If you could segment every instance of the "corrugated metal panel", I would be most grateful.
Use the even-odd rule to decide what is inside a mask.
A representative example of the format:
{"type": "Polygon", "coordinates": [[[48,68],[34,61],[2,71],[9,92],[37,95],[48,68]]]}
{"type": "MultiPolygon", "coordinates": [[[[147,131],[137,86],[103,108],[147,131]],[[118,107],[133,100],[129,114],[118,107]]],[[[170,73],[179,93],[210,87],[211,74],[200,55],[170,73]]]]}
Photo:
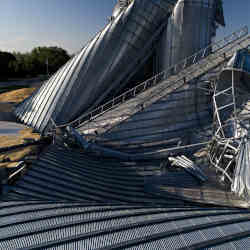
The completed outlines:
{"type": "Polygon", "coordinates": [[[100,32],[83,48],[81,52],[72,59],[48,80],[37,93],[20,105],[15,112],[16,116],[23,122],[35,128],[40,131],[44,131],[48,125],[51,117],[58,124],[68,122],[75,118],[89,109],[94,107],[104,100],[111,91],[117,91],[129,81],[128,74],[135,72],[139,64],[138,60],[149,55],[153,51],[149,46],[153,42],[154,36],[162,24],[166,23],[169,13],[172,9],[175,1],[155,0],[150,1],[144,0],[135,0],[115,18],[110,21],[104,29],[100,32]]]}
{"type": "Polygon", "coordinates": [[[201,204],[208,204],[224,206],[233,207],[249,208],[250,204],[249,202],[242,199],[235,195],[226,187],[220,184],[218,180],[214,169],[212,169],[207,166],[202,165],[198,167],[200,167],[204,172],[207,179],[206,183],[202,183],[195,178],[190,174],[183,171],[174,171],[170,172],[166,171],[162,176],[154,176],[147,178],[145,187],[148,192],[153,194],[157,193],[163,197],[166,195],[166,198],[170,196],[174,198],[201,204]]]}
{"type": "MultiPolygon", "coordinates": [[[[216,4],[217,0],[179,0],[175,7],[166,30],[162,37],[162,40],[159,46],[158,53],[158,64],[159,72],[179,62],[183,59],[193,54],[203,48],[205,48],[211,43],[216,31],[216,20],[217,6],[216,4]]],[[[208,54],[211,51],[207,51],[208,54]]]]}
{"type": "MultiPolygon", "coordinates": [[[[163,142],[169,141],[168,147],[172,146],[183,145],[200,142],[198,136],[202,134],[207,126],[211,124],[212,119],[211,106],[211,97],[200,87],[210,87],[198,82],[195,84],[191,84],[173,92],[155,103],[132,116],[122,123],[103,134],[98,139],[99,143],[111,145],[113,144],[124,150],[132,153],[141,152],[145,152],[146,148],[148,148],[143,146],[150,143],[153,146],[158,143],[158,149],[166,148],[167,144],[163,142]],[[136,150],[129,147],[136,144],[140,149],[136,150]]],[[[118,119],[123,113],[111,111],[96,119],[90,128],[93,130],[98,129],[98,122],[105,124],[105,120],[118,119]]],[[[127,107],[123,104],[125,112],[127,107]]],[[[79,130],[84,132],[84,127],[79,130]]],[[[208,141],[209,137],[205,139],[208,141]]]]}
{"type": "Polygon", "coordinates": [[[249,165],[250,159],[250,143],[249,139],[245,138],[242,138],[242,143],[240,147],[238,155],[234,172],[234,177],[232,185],[232,191],[239,195],[239,196],[244,198],[250,201],[250,169],[249,165]]]}
{"type": "Polygon", "coordinates": [[[160,249],[200,249],[218,247],[222,250],[224,245],[229,249],[235,249],[239,246],[246,247],[240,249],[248,249],[249,241],[250,215],[248,210],[220,208],[178,207],[160,207],[153,206],[149,207],[131,206],[92,206],[81,203],[61,203],[51,202],[40,204],[42,202],[22,204],[22,202],[0,204],[0,249],[63,249],[137,249],[160,249]]]}
{"type": "MultiPolygon", "coordinates": [[[[91,135],[96,137],[99,142],[104,143],[115,144],[119,146],[134,144],[141,146],[146,143],[158,144],[162,141],[162,146],[166,147],[165,141],[175,139],[175,144],[179,144],[186,145],[199,142],[205,138],[211,136],[211,127],[208,126],[211,124],[211,117],[209,113],[211,106],[211,94],[205,91],[203,86],[199,83],[199,78],[219,67],[228,60],[233,53],[239,49],[239,43],[235,41],[231,44],[225,45],[206,57],[198,63],[189,67],[175,75],[171,76],[165,80],[162,76],[165,72],[158,75],[164,79],[154,86],[133,96],[129,99],[112,106],[112,103],[107,103],[108,108],[106,110],[104,105],[90,113],[88,116],[82,118],[82,124],[78,126],[79,131],[85,136],[91,135]],[[203,133],[204,128],[210,133],[203,133]],[[204,62],[204,68],[201,66],[204,62]],[[193,132],[194,128],[198,130],[193,132]]],[[[249,45],[249,36],[239,42],[245,45],[240,47],[245,47],[249,45]]],[[[138,86],[145,89],[144,84],[138,86]]],[[[209,90],[209,85],[204,88],[209,90]]],[[[73,124],[77,127],[77,121],[73,124]]],[[[150,83],[146,81],[145,84],[150,83]]]]}
{"type": "Polygon", "coordinates": [[[154,174],[160,169],[159,164],[145,163],[138,164],[132,163],[115,162],[103,159],[97,159],[91,158],[77,151],[70,151],[53,146],[51,146],[46,153],[43,154],[38,161],[34,163],[24,176],[20,179],[12,189],[9,200],[13,194],[18,194],[40,200],[79,200],[88,202],[115,203],[152,203],[179,204],[183,202],[174,200],[170,201],[148,194],[144,190],[144,181],[146,176],[154,174]]]}

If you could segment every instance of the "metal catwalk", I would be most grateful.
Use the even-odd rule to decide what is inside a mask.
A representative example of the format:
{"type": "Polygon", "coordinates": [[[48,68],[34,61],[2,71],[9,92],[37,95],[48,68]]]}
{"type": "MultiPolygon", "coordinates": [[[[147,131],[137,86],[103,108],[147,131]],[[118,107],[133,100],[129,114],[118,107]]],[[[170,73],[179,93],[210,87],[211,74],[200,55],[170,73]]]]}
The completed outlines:
{"type": "MultiPolygon", "coordinates": [[[[250,38],[247,34],[247,29],[243,28],[217,43],[210,45],[218,49],[189,67],[185,67],[185,60],[176,66],[184,68],[179,73],[165,79],[163,78],[168,74],[168,70],[147,81],[132,90],[139,93],[126,101],[126,96],[121,96],[113,100],[114,105],[112,107],[112,101],[104,105],[71,124],[78,127],[79,131],[86,136],[96,137],[98,141],[107,145],[119,147],[125,151],[134,151],[136,145],[141,152],[146,152],[143,145],[148,145],[152,151],[154,144],[159,144],[158,149],[169,147],[171,142],[173,147],[200,142],[199,133],[205,130],[207,125],[212,124],[212,113],[210,113],[209,106],[211,107],[211,95],[208,94],[209,87],[205,87],[207,82],[201,82],[200,78],[226,62],[233,56],[234,52],[241,48],[247,47],[250,42],[250,38]],[[151,81],[156,86],[151,86],[151,81]],[[147,89],[148,84],[151,88],[147,89]],[[159,77],[159,83],[157,83],[159,77]],[[140,89],[144,90],[140,92],[140,89]]],[[[192,61],[204,53],[206,48],[191,57],[192,61]]]]}

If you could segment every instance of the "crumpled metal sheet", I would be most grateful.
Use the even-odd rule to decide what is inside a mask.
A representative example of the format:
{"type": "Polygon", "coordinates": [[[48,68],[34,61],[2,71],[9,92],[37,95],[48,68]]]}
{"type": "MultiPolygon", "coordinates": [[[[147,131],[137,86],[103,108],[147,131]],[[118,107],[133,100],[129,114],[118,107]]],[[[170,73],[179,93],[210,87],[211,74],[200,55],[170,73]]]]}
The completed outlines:
{"type": "Polygon", "coordinates": [[[236,162],[236,166],[234,175],[234,179],[232,185],[232,191],[240,196],[250,200],[250,140],[246,137],[242,138],[242,142],[236,162]]]}
{"type": "Polygon", "coordinates": [[[148,55],[149,49],[145,52],[143,49],[151,40],[161,25],[165,23],[176,1],[154,0],[134,0],[130,5],[108,23],[105,28],[94,37],[82,50],[57,72],[42,86],[40,90],[17,107],[15,114],[20,121],[42,132],[51,126],[50,118],[52,118],[56,124],[63,124],[71,121],[99,104],[112,92],[113,94],[128,83],[130,79],[128,76],[137,71],[140,64],[138,60],[148,55]],[[143,54],[147,52],[147,55],[143,54]]]}
{"type": "MultiPolygon", "coordinates": [[[[177,63],[193,54],[203,48],[206,48],[212,42],[212,38],[216,36],[216,22],[217,18],[216,12],[218,11],[217,0],[179,0],[176,5],[170,18],[168,26],[161,39],[158,51],[158,64],[159,72],[177,63]]],[[[223,7],[221,3],[221,14],[223,17],[223,7]]],[[[208,55],[211,51],[207,51],[208,55]]]]}

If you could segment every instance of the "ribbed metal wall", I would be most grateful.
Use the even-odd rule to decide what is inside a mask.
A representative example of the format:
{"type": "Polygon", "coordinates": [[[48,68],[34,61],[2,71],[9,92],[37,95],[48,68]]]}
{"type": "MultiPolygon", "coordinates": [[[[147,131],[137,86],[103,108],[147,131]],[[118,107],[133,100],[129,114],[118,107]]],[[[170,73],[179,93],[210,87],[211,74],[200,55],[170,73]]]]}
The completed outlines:
{"type": "MultiPolygon", "coordinates": [[[[176,1],[154,0],[150,1],[146,0],[134,0],[132,3],[108,23],[106,27],[100,32],[73,58],[47,81],[38,92],[17,107],[15,111],[16,116],[24,123],[33,127],[42,132],[51,125],[50,121],[51,117],[58,124],[64,123],[72,120],[89,109],[94,107],[104,100],[111,92],[117,91],[129,81],[129,76],[133,72],[135,73],[139,64],[137,60],[144,56],[142,51],[151,40],[155,33],[163,23],[165,23],[176,1]]],[[[147,54],[151,52],[147,50],[147,54]]]]}
{"type": "MultiPolygon", "coordinates": [[[[32,166],[12,190],[9,195],[0,201],[0,249],[6,250],[13,249],[58,249],[62,250],[71,249],[132,249],[136,250],[155,249],[244,249],[248,250],[250,242],[250,210],[221,207],[204,207],[188,204],[167,196],[163,199],[159,193],[153,194],[145,193],[143,187],[145,183],[142,179],[156,169],[152,164],[140,163],[142,164],[125,163],[104,159],[96,159],[77,150],[71,150],[60,148],[56,146],[50,146],[47,151],[32,166]]],[[[184,186],[182,175],[165,184],[171,185],[180,183],[184,186]]],[[[180,176],[181,172],[177,172],[176,176],[180,176]]]]}
{"type": "Polygon", "coordinates": [[[160,169],[159,164],[145,163],[126,163],[90,157],[83,153],[78,151],[62,149],[55,146],[50,146],[47,152],[42,155],[38,161],[36,161],[23,177],[15,184],[10,195],[20,195],[25,198],[43,200],[78,200],[95,203],[138,203],[145,204],[149,203],[180,204],[184,203],[174,199],[167,201],[151,194],[147,194],[144,190],[144,183],[145,177],[155,174],[160,169]]]}
{"type": "MultiPolygon", "coordinates": [[[[209,140],[209,131],[205,131],[212,121],[212,112],[211,95],[204,89],[209,89],[208,83],[196,81],[170,93],[156,102],[117,125],[103,134],[98,135],[97,139],[98,143],[107,146],[115,147],[125,152],[134,153],[145,153],[178,146],[207,141],[209,140]]],[[[117,109],[112,110],[95,119],[94,122],[85,125],[79,128],[79,131],[84,134],[92,133],[94,135],[95,130],[101,133],[101,127],[105,127],[112,120],[119,120],[121,116],[126,115],[126,110],[130,107],[125,103],[117,109]]]]}
{"type": "Polygon", "coordinates": [[[193,54],[203,48],[205,48],[211,43],[216,31],[216,13],[217,7],[216,2],[219,0],[179,0],[175,7],[166,29],[162,37],[158,50],[157,60],[158,62],[158,68],[159,72],[177,63],[181,60],[193,54]]]}
{"type": "Polygon", "coordinates": [[[0,203],[0,249],[6,250],[13,249],[56,249],[60,250],[73,249],[82,249],[86,250],[97,249],[119,249],[150,250],[155,249],[159,250],[166,249],[234,249],[248,250],[250,243],[250,211],[246,210],[223,208],[182,207],[136,206],[111,206],[107,205],[99,206],[89,206],[83,203],[51,202],[20,202],[14,202],[0,203]]]}
{"type": "MultiPolygon", "coordinates": [[[[205,91],[209,89],[210,83],[206,86],[199,85],[202,75],[207,81],[214,71],[218,76],[218,71],[240,47],[245,47],[249,46],[249,38],[248,36],[241,41],[222,47],[221,51],[219,50],[207,56],[203,61],[205,68],[202,67],[200,63],[193,65],[192,75],[189,73],[185,75],[182,71],[177,74],[178,90],[175,86],[176,78],[172,76],[165,81],[161,82],[130,99],[100,114],[94,114],[90,122],[84,122],[77,127],[84,136],[90,135],[96,137],[99,143],[105,144],[111,146],[117,146],[123,150],[131,153],[139,150],[146,153],[149,150],[165,149],[172,145],[169,144],[174,142],[173,146],[187,145],[188,143],[203,142],[207,136],[207,141],[211,139],[211,134],[212,130],[206,125],[212,125],[209,109],[212,108],[211,93],[205,91]],[[196,81],[198,77],[197,85],[193,85],[189,80],[196,81]],[[158,147],[153,146],[158,144],[158,147]]],[[[224,86],[222,83],[222,90],[230,86],[231,78],[232,73],[230,71],[228,80],[227,78],[224,86]]],[[[240,72],[235,77],[235,81],[239,82],[239,77],[242,76],[240,72]]],[[[243,82],[249,82],[246,77],[243,82]]],[[[191,66],[186,69],[188,71],[191,66]]]]}
{"type": "MultiPolygon", "coordinates": [[[[195,135],[191,136],[192,131],[201,127],[210,124],[212,117],[210,111],[211,106],[209,96],[204,94],[206,92],[198,88],[200,86],[195,84],[192,86],[186,86],[180,90],[174,92],[163,98],[148,108],[138,113],[130,118],[124,123],[117,127],[116,127],[104,135],[105,138],[109,138],[112,140],[118,139],[121,144],[126,143],[143,143],[146,141],[159,142],[162,140],[170,140],[174,138],[178,138],[177,143],[184,143],[186,146],[186,140],[190,140],[195,138],[195,135]]],[[[194,139],[192,143],[195,143],[194,139]]]]}

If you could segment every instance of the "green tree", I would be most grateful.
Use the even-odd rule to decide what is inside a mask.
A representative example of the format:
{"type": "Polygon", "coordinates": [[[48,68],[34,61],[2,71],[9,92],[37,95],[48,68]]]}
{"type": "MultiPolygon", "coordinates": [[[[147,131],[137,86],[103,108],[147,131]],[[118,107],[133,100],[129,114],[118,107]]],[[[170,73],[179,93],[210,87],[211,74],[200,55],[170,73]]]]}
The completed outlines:
{"type": "Polygon", "coordinates": [[[1,79],[8,78],[13,72],[11,66],[10,68],[11,63],[12,63],[17,60],[16,59],[15,56],[14,57],[11,53],[5,52],[1,52],[0,50],[0,77],[1,79]]]}
{"type": "Polygon", "coordinates": [[[45,74],[47,70],[47,62],[48,60],[49,68],[49,72],[52,73],[56,72],[56,71],[70,59],[70,57],[66,51],[64,49],[56,47],[38,47],[34,49],[33,49],[30,55],[33,61],[33,64],[35,64],[37,69],[40,74],[45,74]]]}
{"type": "MultiPolygon", "coordinates": [[[[45,75],[47,72],[47,61],[49,65],[49,73],[53,73],[55,72],[70,59],[70,57],[67,52],[67,51],[61,48],[55,47],[36,47],[32,51],[28,53],[24,53],[14,52],[12,56],[15,60],[9,63],[9,69],[11,73],[11,77],[35,77],[39,75],[45,75]]],[[[6,60],[2,60],[6,62],[6,60]]]]}

